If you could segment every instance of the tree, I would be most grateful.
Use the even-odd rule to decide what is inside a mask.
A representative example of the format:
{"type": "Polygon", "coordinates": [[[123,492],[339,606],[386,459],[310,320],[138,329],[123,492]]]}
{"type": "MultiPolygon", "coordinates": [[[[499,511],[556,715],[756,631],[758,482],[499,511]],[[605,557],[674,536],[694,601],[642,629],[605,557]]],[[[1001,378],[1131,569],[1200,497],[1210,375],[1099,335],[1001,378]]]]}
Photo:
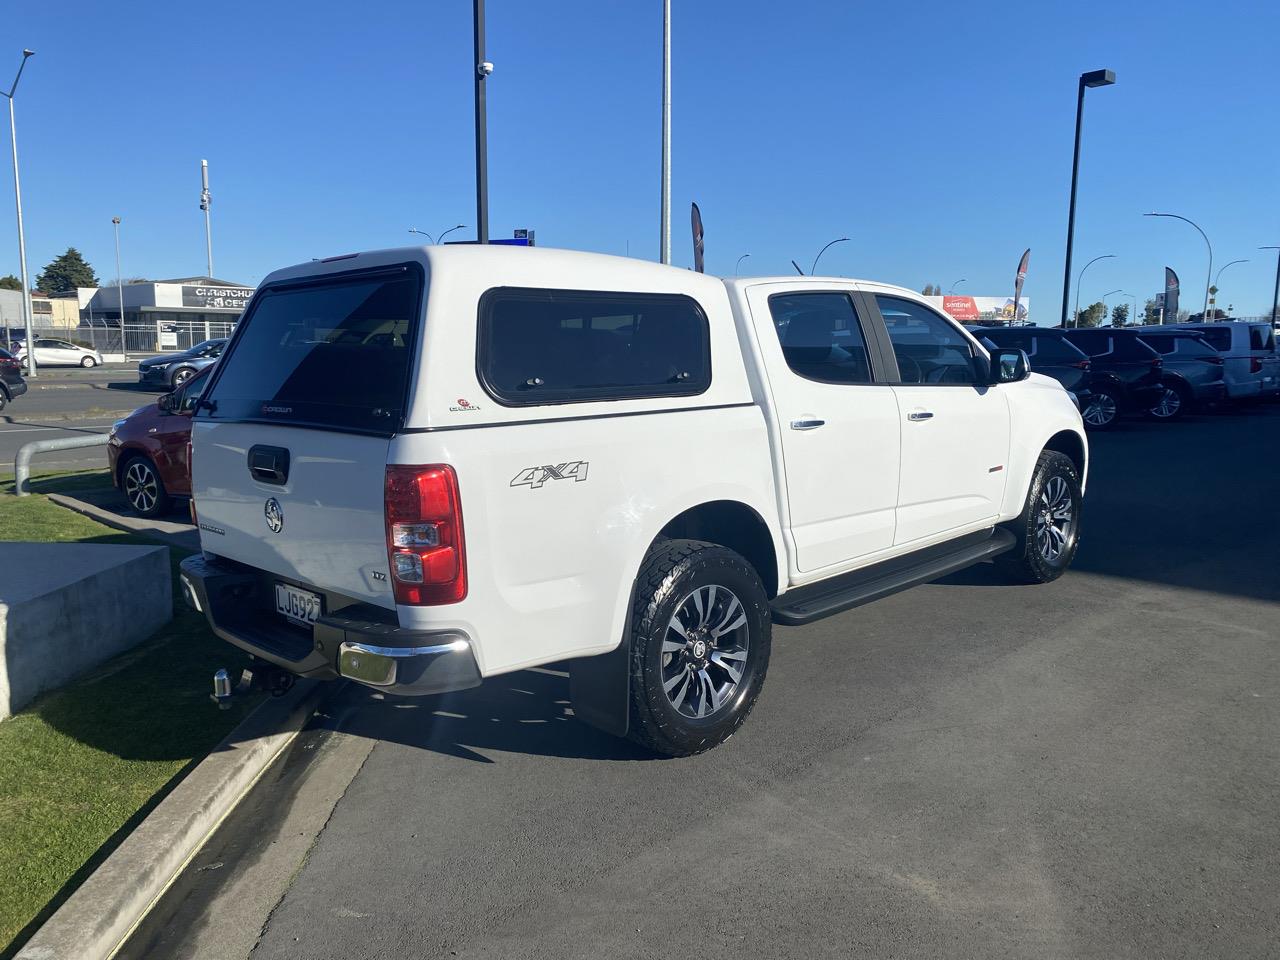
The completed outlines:
{"type": "Polygon", "coordinates": [[[1129,312],[1129,305],[1121,303],[1113,308],[1111,316],[1112,327],[1121,327],[1125,326],[1128,320],[1129,312]]]}
{"type": "Polygon", "coordinates": [[[925,288],[922,291],[922,295],[927,296],[931,296],[936,295],[935,288],[933,284],[926,284],[925,288]]]}
{"type": "Polygon", "coordinates": [[[1154,324],[1159,322],[1160,316],[1160,309],[1155,298],[1150,298],[1145,301],[1143,312],[1143,322],[1149,324],[1154,324]]]}
{"type": "Polygon", "coordinates": [[[21,291],[22,287],[20,279],[11,274],[0,278],[0,289],[17,290],[21,291]]]}
{"type": "Polygon", "coordinates": [[[1098,301],[1083,310],[1079,311],[1076,318],[1076,326],[1083,328],[1099,327],[1106,315],[1106,308],[1104,302],[1098,301]]]}
{"type": "Polygon", "coordinates": [[[100,284],[91,267],[74,247],[69,247],[66,252],[46,265],[36,281],[36,289],[47,294],[51,294],[71,290],[77,287],[95,287],[100,284]]]}

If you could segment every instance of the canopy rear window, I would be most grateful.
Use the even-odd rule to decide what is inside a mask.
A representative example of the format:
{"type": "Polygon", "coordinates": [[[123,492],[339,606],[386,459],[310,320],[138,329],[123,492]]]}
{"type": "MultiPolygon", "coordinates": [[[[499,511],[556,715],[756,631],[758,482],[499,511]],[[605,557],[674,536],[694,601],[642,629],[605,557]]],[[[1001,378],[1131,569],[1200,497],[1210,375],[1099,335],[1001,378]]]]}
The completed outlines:
{"type": "Polygon", "coordinates": [[[422,270],[413,264],[374,271],[263,288],[254,299],[227,354],[219,361],[219,370],[202,407],[214,419],[261,420],[391,435],[402,426],[421,310],[422,270]]]}

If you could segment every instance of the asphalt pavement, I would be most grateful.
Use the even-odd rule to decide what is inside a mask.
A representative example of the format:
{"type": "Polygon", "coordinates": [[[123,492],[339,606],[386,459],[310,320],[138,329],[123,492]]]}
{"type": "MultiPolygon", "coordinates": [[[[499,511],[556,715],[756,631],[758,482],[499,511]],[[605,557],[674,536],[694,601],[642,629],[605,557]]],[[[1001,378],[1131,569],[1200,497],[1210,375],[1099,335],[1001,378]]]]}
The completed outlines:
{"type": "Polygon", "coordinates": [[[1156,425],[1135,420],[1095,439],[1082,545],[1074,570],[1050,586],[1007,586],[989,564],[799,629],[777,627],[769,676],[753,716],[728,744],[701,757],[665,761],[573,720],[563,673],[525,670],[443,698],[391,701],[356,685],[338,689],[325,710],[203,849],[119,957],[290,958],[914,957],[1274,958],[1280,943],[1280,672],[1273,484],[1280,473],[1280,409],[1268,408],[1156,425]]]}
{"type": "MultiPolygon", "coordinates": [[[[55,439],[90,433],[106,433],[113,422],[159,396],[159,391],[139,389],[135,364],[108,364],[90,370],[55,368],[40,368],[37,379],[28,381],[28,392],[10,402],[0,414],[0,475],[12,474],[14,459],[19,447],[34,440],[55,439]]],[[[63,470],[106,467],[105,447],[94,447],[39,455],[32,462],[35,470],[63,470]]]]}

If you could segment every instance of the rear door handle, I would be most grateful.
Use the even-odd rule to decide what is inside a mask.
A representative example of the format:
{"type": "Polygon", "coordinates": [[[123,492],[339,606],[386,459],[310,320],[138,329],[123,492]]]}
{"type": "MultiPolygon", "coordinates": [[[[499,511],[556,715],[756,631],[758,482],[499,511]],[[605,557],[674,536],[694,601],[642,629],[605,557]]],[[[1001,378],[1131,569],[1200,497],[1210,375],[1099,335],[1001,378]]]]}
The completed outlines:
{"type": "Polygon", "coordinates": [[[924,421],[933,418],[934,414],[928,411],[914,411],[908,414],[908,420],[913,421],[924,421]]]}
{"type": "Polygon", "coordinates": [[[825,420],[809,417],[802,417],[802,418],[791,421],[790,425],[793,430],[811,430],[825,425],[825,420]]]}

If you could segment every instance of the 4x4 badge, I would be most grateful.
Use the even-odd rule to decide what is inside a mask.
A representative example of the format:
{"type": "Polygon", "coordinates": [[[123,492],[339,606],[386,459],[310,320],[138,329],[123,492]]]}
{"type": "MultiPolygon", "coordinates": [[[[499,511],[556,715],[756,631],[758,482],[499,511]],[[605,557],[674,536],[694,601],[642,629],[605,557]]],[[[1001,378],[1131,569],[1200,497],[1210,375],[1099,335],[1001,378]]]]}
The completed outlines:
{"type": "Polygon", "coordinates": [[[588,475],[589,461],[576,461],[550,465],[544,465],[522,469],[513,479],[510,484],[511,487],[526,485],[533,489],[541,488],[547,480],[572,479],[576,482],[586,481],[588,475]]]}
{"type": "Polygon", "coordinates": [[[273,497],[266,500],[264,507],[264,514],[268,528],[274,533],[280,533],[284,524],[284,517],[282,507],[276,498],[273,497]]]}

